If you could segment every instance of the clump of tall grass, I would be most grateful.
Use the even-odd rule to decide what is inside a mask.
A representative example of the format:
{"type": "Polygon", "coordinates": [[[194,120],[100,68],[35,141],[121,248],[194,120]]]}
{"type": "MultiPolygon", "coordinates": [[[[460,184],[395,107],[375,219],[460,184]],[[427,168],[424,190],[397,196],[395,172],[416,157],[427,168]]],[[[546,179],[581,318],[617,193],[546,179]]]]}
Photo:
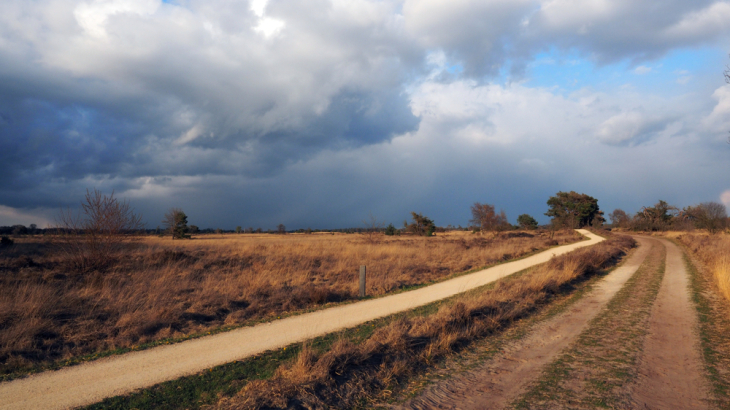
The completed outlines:
{"type": "Polygon", "coordinates": [[[447,276],[521,256],[554,245],[576,241],[579,237],[570,230],[555,236],[556,242],[551,242],[547,233],[509,232],[494,238],[466,233],[440,234],[434,238],[386,237],[372,243],[359,235],[209,235],[186,241],[152,237],[141,239],[121,257],[104,264],[104,269],[77,271],[53,238],[32,237],[17,239],[15,245],[0,250],[0,376],[37,365],[108,350],[129,348],[169,338],[176,338],[278,316],[327,304],[357,298],[359,265],[368,266],[368,294],[375,296],[442,279],[447,276]]]}
{"type": "Polygon", "coordinates": [[[712,274],[721,294],[730,302],[730,235],[726,234],[718,234],[712,235],[696,234],[683,234],[677,238],[690,250],[693,255],[699,259],[712,274]]]}
{"type": "Polygon", "coordinates": [[[293,363],[281,366],[271,380],[251,381],[236,396],[221,399],[215,407],[219,409],[302,408],[349,408],[361,403],[364,398],[388,394],[398,382],[411,375],[422,371],[444,357],[462,349],[474,340],[490,334],[531,313],[554,296],[568,290],[572,284],[614,264],[629,249],[635,245],[634,239],[624,236],[615,236],[605,242],[558,257],[527,274],[500,282],[492,289],[457,298],[453,303],[443,305],[435,314],[429,316],[403,317],[377,330],[370,338],[359,344],[340,339],[329,351],[318,353],[305,345],[297,359],[293,363]]]}

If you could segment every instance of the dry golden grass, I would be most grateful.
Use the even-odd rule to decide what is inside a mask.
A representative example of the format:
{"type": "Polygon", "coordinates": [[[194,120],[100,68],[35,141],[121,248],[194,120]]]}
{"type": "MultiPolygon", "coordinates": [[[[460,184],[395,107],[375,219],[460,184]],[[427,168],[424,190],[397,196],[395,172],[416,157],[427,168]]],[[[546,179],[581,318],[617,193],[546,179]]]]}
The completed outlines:
{"type": "Polygon", "coordinates": [[[697,258],[711,271],[719,289],[722,295],[730,302],[730,235],[723,233],[712,235],[697,233],[676,235],[676,237],[690,250],[690,252],[697,258]]]}
{"type": "Polygon", "coordinates": [[[220,409],[305,408],[351,408],[367,397],[386,396],[395,383],[407,376],[422,371],[444,356],[457,351],[476,338],[483,337],[528,314],[573,283],[614,264],[635,242],[628,236],[614,236],[608,241],[555,258],[548,263],[528,273],[506,281],[501,281],[491,290],[460,297],[453,303],[444,305],[433,315],[399,319],[377,330],[369,339],[357,345],[344,340],[337,342],[329,351],[319,354],[305,346],[293,364],[281,366],[271,380],[251,381],[234,397],[221,399],[214,407],[220,409]]]}
{"type": "Polygon", "coordinates": [[[579,240],[578,235],[566,230],[549,240],[547,233],[512,232],[492,238],[462,232],[443,234],[433,238],[401,237],[382,237],[375,243],[367,242],[362,235],[207,235],[188,240],[151,237],[141,239],[126,254],[109,264],[107,269],[83,274],[73,271],[50,237],[19,238],[14,246],[0,250],[0,376],[36,365],[88,354],[204,332],[226,325],[236,325],[357,297],[358,266],[368,265],[368,295],[380,295],[406,287],[430,282],[457,273],[514,258],[551,246],[579,240]]]}

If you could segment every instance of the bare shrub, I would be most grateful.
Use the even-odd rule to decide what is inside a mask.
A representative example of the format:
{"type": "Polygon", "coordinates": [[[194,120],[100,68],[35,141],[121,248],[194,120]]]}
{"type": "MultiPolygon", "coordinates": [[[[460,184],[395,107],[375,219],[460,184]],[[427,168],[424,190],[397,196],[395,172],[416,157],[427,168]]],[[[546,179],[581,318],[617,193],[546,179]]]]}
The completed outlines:
{"type": "Polygon", "coordinates": [[[694,223],[697,228],[706,229],[710,234],[714,234],[725,229],[727,226],[727,213],[724,205],[717,202],[706,202],[695,206],[686,208],[684,211],[694,223]]]}
{"type": "Polygon", "coordinates": [[[470,221],[473,225],[479,228],[482,232],[493,231],[502,231],[510,228],[505,211],[502,209],[498,215],[495,211],[495,206],[488,204],[483,204],[476,202],[471,208],[472,218],[470,221]]]}
{"type": "Polygon", "coordinates": [[[114,256],[125,247],[131,237],[144,227],[140,215],[136,214],[127,201],[118,201],[113,192],[108,197],[95,188],[91,193],[88,189],[85,198],[78,213],[74,213],[69,209],[61,210],[58,216],[56,229],[60,236],[62,249],[72,266],[83,271],[101,268],[107,265],[114,256]]]}
{"type": "Polygon", "coordinates": [[[365,226],[364,234],[367,242],[370,243],[376,243],[382,233],[385,224],[377,219],[372,213],[369,213],[369,218],[362,221],[365,226]]]}

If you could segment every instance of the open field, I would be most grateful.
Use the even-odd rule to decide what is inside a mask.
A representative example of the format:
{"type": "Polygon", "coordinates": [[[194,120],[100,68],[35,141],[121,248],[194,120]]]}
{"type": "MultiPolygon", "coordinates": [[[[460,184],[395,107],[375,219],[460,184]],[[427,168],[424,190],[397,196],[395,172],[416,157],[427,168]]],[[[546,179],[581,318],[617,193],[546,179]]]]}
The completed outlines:
{"type": "Polygon", "coordinates": [[[425,287],[383,297],[328,308],[197,339],[104,359],[7,383],[0,384],[0,400],[8,408],[66,408],[95,402],[104,398],[207,370],[212,366],[222,365],[263,353],[271,349],[284,348],[288,345],[360,325],[365,322],[430,304],[489,284],[523,270],[549,261],[556,256],[602,242],[604,238],[581,230],[590,240],[558,247],[521,259],[443,281],[425,287]]]}
{"type": "MultiPolygon", "coordinates": [[[[609,240],[570,253],[469,292],[362,325],[346,325],[335,333],[314,337],[310,341],[263,352],[213,368],[128,395],[107,399],[92,408],[112,409],[269,408],[367,408],[380,405],[413,408],[573,408],[618,407],[679,408],[728,408],[730,401],[730,350],[726,336],[730,323],[730,304],[722,292],[722,261],[726,254],[727,234],[708,235],[697,232],[652,234],[675,241],[639,236],[640,247],[619,268],[609,272],[633,246],[630,237],[608,234],[609,240]],[[695,262],[683,261],[681,249],[695,262]],[[429,377],[441,372],[434,385],[429,377]]],[[[335,239],[356,241],[351,246],[391,248],[396,243],[409,249],[422,238],[403,237],[372,244],[356,235],[334,235],[335,239]]],[[[333,235],[292,235],[284,237],[262,236],[271,247],[289,242],[290,253],[297,242],[309,240],[310,245],[333,235]]],[[[481,242],[481,237],[461,233],[441,236],[444,245],[471,239],[481,242]]],[[[199,253],[203,245],[180,241],[179,254],[199,253]]],[[[357,285],[355,264],[346,284],[353,300],[357,285]]],[[[427,283],[412,282],[380,291],[384,294],[427,283]]],[[[423,289],[363,302],[370,303],[429,290],[423,289]]],[[[158,238],[151,238],[136,250],[160,245],[158,238]]],[[[218,348],[194,355],[212,357],[227,349],[218,348]]],[[[223,236],[218,245],[237,246],[228,242],[237,236],[223,236]]],[[[430,275],[430,283],[450,276],[430,275]]],[[[299,315],[265,325],[283,324],[299,315]]],[[[290,282],[286,286],[306,286],[306,282],[290,282]]],[[[360,303],[327,310],[356,308],[360,303]]]]}
{"type": "Polygon", "coordinates": [[[405,380],[424,371],[446,357],[462,350],[474,341],[499,331],[513,322],[529,315],[557,295],[572,288],[571,284],[583,280],[614,264],[634,243],[631,238],[619,236],[598,244],[556,257],[546,264],[499,282],[494,287],[455,298],[432,314],[396,320],[378,330],[369,338],[357,344],[344,340],[335,343],[327,352],[316,352],[305,345],[297,359],[280,367],[270,380],[249,382],[236,396],[220,400],[214,408],[231,409],[287,408],[349,408],[361,406],[370,399],[387,397],[405,380]]]}
{"type": "Polygon", "coordinates": [[[210,331],[228,325],[233,326],[355,298],[357,268],[362,264],[368,265],[368,295],[380,295],[438,280],[465,271],[490,265],[555,245],[576,241],[580,237],[572,231],[563,231],[550,240],[548,233],[509,233],[494,238],[458,232],[426,239],[411,237],[381,237],[374,243],[359,235],[207,235],[188,241],[172,241],[167,238],[144,238],[126,255],[116,261],[105,271],[80,274],[71,270],[51,239],[40,237],[22,239],[0,253],[0,365],[5,376],[15,374],[55,361],[210,331]]]}

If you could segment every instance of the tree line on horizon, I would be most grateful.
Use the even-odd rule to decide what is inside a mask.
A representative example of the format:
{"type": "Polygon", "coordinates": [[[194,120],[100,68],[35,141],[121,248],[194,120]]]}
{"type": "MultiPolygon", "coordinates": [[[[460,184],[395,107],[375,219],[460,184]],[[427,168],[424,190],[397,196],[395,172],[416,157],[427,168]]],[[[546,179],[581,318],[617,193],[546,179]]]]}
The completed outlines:
{"type": "MultiPolygon", "coordinates": [[[[96,190],[88,191],[79,215],[72,214],[69,210],[61,211],[56,227],[42,229],[33,224],[28,227],[22,225],[0,226],[0,233],[3,237],[2,245],[9,245],[12,241],[7,237],[39,234],[84,232],[103,237],[107,231],[114,235],[147,234],[168,235],[174,239],[187,239],[193,234],[210,233],[269,233],[274,234],[327,232],[360,233],[374,232],[389,235],[407,234],[421,236],[431,236],[438,232],[457,230],[470,230],[474,232],[498,232],[517,229],[534,230],[540,227],[536,219],[528,214],[518,215],[516,226],[510,223],[504,210],[497,211],[493,204],[475,202],[470,208],[471,218],[467,227],[449,225],[441,228],[429,217],[417,212],[411,212],[411,222],[405,220],[400,230],[391,223],[386,226],[371,215],[371,220],[364,221],[365,227],[317,230],[311,228],[288,231],[284,224],[279,224],[275,230],[237,226],[235,230],[201,229],[194,225],[188,225],[187,216],[181,208],[173,207],[166,212],[162,221],[162,228],[145,229],[140,216],[135,213],[127,201],[117,201],[113,193],[107,196],[96,190]]],[[[637,231],[654,231],[704,229],[714,233],[730,228],[725,206],[717,202],[706,202],[680,209],[660,199],[654,206],[644,206],[637,213],[630,215],[621,209],[616,209],[608,215],[611,222],[607,226],[604,212],[600,210],[597,199],[582,193],[561,191],[547,199],[548,211],[544,214],[552,220],[541,228],[554,230],[567,228],[572,229],[588,227],[600,228],[605,227],[637,231]]]]}

